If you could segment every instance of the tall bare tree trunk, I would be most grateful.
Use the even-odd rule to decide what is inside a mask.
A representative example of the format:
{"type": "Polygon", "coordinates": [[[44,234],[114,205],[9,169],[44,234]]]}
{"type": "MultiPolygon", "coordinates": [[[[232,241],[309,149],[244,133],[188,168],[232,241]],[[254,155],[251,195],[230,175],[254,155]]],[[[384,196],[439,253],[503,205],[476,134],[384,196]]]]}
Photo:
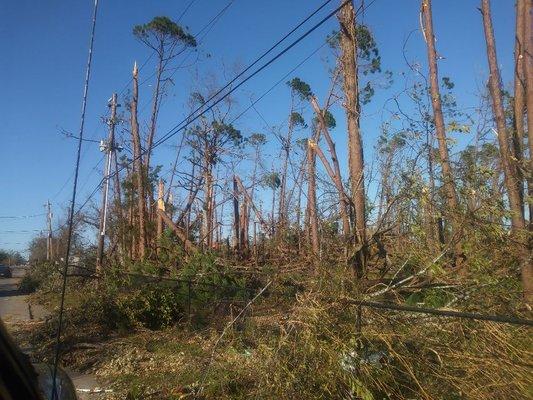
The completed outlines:
{"type": "Polygon", "coordinates": [[[340,31],[341,61],[344,78],[343,82],[345,98],[345,106],[347,117],[349,165],[352,201],[354,205],[355,217],[355,237],[362,248],[357,253],[355,268],[358,276],[362,276],[366,269],[367,258],[366,241],[366,226],[364,174],[364,168],[363,147],[359,123],[360,109],[359,101],[356,28],[355,14],[352,2],[348,2],[340,11],[338,17],[340,24],[340,31]]]}
{"type": "Polygon", "coordinates": [[[533,261],[531,257],[533,250],[533,216],[533,141],[533,0],[526,0],[526,4],[524,8],[525,40],[525,57],[524,61],[526,82],[527,128],[528,126],[528,138],[529,158],[527,176],[528,185],[529,209],[529,242],[528,246],[529,254],[524,259],[521,270],[524,290],[524,296],[527,303],[533,305],[533,261]]]}
{"type": "Polygon", "coordinates": [[[513,153],[513,166],[518,179],[517,184],[522,205],[524,200],[524,193],[523,154],[524,122],[525,98],[525,91],[526,87],[525,80],[524,52],[525,48],[525,40],[526,2],[531,0],[517,0],[516,9],[515,51],[514,92],[514,130],[512,131],[513,153]]]}
{"type": "Polygon", "coordinates": [[[157,120],[157,116],[159,111],[160,87],[163,70],[163,43],[161,43],[157,52],[158,56],[158,64],[157,68],[155,85],[152,104],[151,117],[149,129],[147,139],[146,154],[145,159],[145,165],[148,172],[149,168],[153,142],[155,136],[157,120]]]}
{"type": "Polygon", "coordinates": [[[289,114],[288,129],[284,142],[282,142],[282,147],[283,157],[281,173],[281,178],[279,200],[279,208],[278,212],[280,229],[284,230],[288,224],[288,213],[286,201],[286,193],[287,181],[288,165],[290,154],[292,135],[293,128],[294,126],[292,117],[294,108],[294,101],[292,91],[291,94],[291,105],[289,114]]]}
{"type": "Polygon", "coordinates": [[[249,240],[248,236],[249,228],[249,223],[248,200],[244,195],[241,206],[240,217],[240,231],[239,233],[241,246],[242,248],[242,253],[247,256],[249,252],[249,240]]]}
{"type": "Polygon", "coordinates": [[[428,130],[427,134],[428,168],[429,181],[428,206],[429,217],[428,236],[431,241],[430,245],[436,251],[440,251],[440,245],[445,245],[444,241],[442,241],[443,235],[441,235],[442,218],[439,211],[438,216],[435,204],[435,181],[434,164],[433,141],[434,140],[433,136],[428,130]]]}
{"type": "Polygon", "coordinates": [[[503,166],[504,176],[504,180],[510,204],[512,229],[515,235],[520,235],[525,226],[522,206],[517,183],[517,178],[511,157],[511,153],[509,147],[509,139],[505,119],[503,100],[500,84],[501,80],[497,62],[494,36],[492,24],[489,0],[481,0],[483,21],[487,50],[487,54],[490,74],[489,79],[489,88],[492,100],[493,112],[496,124],[501,159],[503,166]]]}
{"type": "Polygon", "coordinates": [[[312,255],[318,257],[319,253],[318,221],[316,199],[316,157],[314,149],[314,143],[310,140],[307,145],[308,180],[308,193],[307,206],[309,218],[309,235],[312,255]]]}
{"type": "Polygon", "coordinates": [[[133,90],[131,104],[131,133],[132,137],[134,154],[134,165],[137,190],[138,204],[137,208],[138,218],[139,239],[138,242],[138,255],[142,260],[145,256],[146,248],[145,205],[144,172],[142,158],[141,141],[139,132],[139,128],[137,112],[138,106],[138,70],[137,65],[135,62],[133,72],[133,90]]]}
{"type": "Polygon", "coordinates": [[[523,64],[525,68],[526,99],[527,115],[528,140],[529,156],[527,176],[529,204],[529,231],[533,233],[533,26],[533,4],[532,0],[525,0],[525,4],[523,12],[524,16],[525,32],[524,39],[525,47],[523,64]]]}
{"type": "Polygon", "coordinates": [[[239,193],[237,181],[234,175],[233,180],[233,201],[234,223],[234,235],[235,244],[234,242],[236,252],[239,257],[241,253],[242,242],[241,244],[241,225],[240,227],[241,222],[239,206],[239,193]]]}
{"type": "MultiPolygon", "coordinates": [[[[431,98],[434,117],[435,131],[438,143],[439,153],[442,172],[442,179],[446,195],[447,205],[452,212],[458,212],[458,202],[453,173],[450,165],[446,134],[439,87],[439,81],[435,43],[435,36],[433,30],[431,0],[422,0],[421,11],[423,16],[425,40],[427,45],[431,98]]],[[[456,218],[452,217],[451,225],[453,235],[458,235],[460,230],[460,225],[456,218]]],[[[457,237],[455,237],[455,244],[456,256],[462,252],[457,237]]]]}
{"type": "Polygon", "coordinates": [[[120,245],[119,247],[120,251],[119,250],[120,261],[123,265],[126,253],[125,220],[124,212],[123,208],[122,199],[120,177],[116,149],[113,154],[114,155],[113,160],[115,171],[113,175],[114,181],[114,186],[115,208],[117,213],[118,221],[118,241],[120,245]]]}
{"type": "Polygon", "coordinates": [[[210,156],[206,147],[204,158],[204,193],[203,216],[202,242],[205,244],[205,248],[212,249],[213,239],[214,217],[213,212],[213,180],[212,167],[209,162],[210,156]]]}
{"type": "MultiPolygon", "coordinates": [[[[158,190],[157,209],[165,212],[164,188],[163,179],[160,179],[158,183],[158,190]]],[[[163,218],[158,214],[156,215],[157,223],[157,236],[156,241],[161,240],[163,234],[164,226],[163,218]]],[[[159,254],[159,242],[156,246],[156,250],[159,254]]]]}

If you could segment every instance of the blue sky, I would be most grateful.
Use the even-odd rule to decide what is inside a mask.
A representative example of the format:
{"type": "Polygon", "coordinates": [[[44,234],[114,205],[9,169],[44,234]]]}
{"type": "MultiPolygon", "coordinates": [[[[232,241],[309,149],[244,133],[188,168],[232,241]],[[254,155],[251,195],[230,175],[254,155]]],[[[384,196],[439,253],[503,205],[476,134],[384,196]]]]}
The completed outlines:
{"type": "MultiPolygon", "coordinates": [[[[0,155],[2,162],[0,177],[0,217],[42,214],[47,198],[52,201],[56,216],[63,213],[70,197],[76,142],[59,134],[61,129],[77,132],[93,2],[89,0],[61,1],[5,0],[0,6],[0,76],[2,89],[0,96],[0,155]]],[[[215,73],[221,83],[232,76],[234,67],[246,65],[323,2],[318,0],[268,1],[235,0],[201,44],[201,61],[176,73],[174,85],[165,101],[158,124],[159,134],[163,134],[185,116],[187,95],[200,83],[192,77],[215,73]]],[[[155,16],[164,15],[177,19],[190,0],[138,0],[118,1],[100,0],[85,136],[91,140],[106,137],[106,127],[100,122],[107,110],[106,104],[113,91],[120,92],[128,82],[134,60],[143,63],[151,53],[131,35],[133,25],[146,22],[155,16]]],[[[460,107],[477,106],[477,93],[488,75],[482,27],[478,0],[433,0],[434,23],[438,52],[445,58],[439,62],[440,76],[450,76],[455,83],[455,92],[460,107]]],[[[390,89],[377,91],[372,103],[365,107],[362,122],[366,159],[370,161],[380,125],[382,105],[403,83],[398,74],[407,70],[402,53],[403,44],[409,32],[419,28],[419,0],[375,0],[361,18],[373,31],[381,53],[383,69],[392,70],[397,80],[390,89]]],[[[236,93],[237,109],[245,109],[251,96],[257,97],[320,45],[327,34],[338,26],[333,18],[277,62],[245,85],[236,93]]],[[[505,83],[512,79],[513,61],[514,0],[492,0],[492,7],[499,62],[505,83]]],[[[24,250],[34,230],[44,229],[46,219],[42,216],[28,219],[0,219],[0,248],[24,250]]],[[[80,177],[80,200],[95,187],[101,176],[101,164],[94,168],[102,157],[96,143],[84,143],[80,177]]],[[[330,85],[324,58],[329,54],[324,48],[294,73],[309,83],[321,99],[330,85]]],[[[286,117],[289,105],[288,90],[282,84],[255,106],[270,125],[281,124],[286,117]]],[[[196,0],[181,21],[194,35],[230,0],[196,0]]],[[[426,70],[426,52],[420,32],[414,32],[407,46],[407,55],[410,61],[417,61],[426,70]]],[[[246,134],[265,130],[265,124],[252,109],[235,124],[246,134]]],[[[341,161],[345,159],[345,135],[343,114],[339,113],[334,134],[341,161]]],[[[163,146],[156,152],[155,161],[167,168],[172,160],[170,147],[163,146]]],[[[140,88],[141,107],[150,99],[151,87],[149,81],[140,88]]],[[[141,81],[153,72],[153,64],[149,63],[141,72],[141,81]]],[[[274,138],[271,142],[265,152],[275,156],[277,147],[274,138]]],[[[339,2],[333,1],[320,16],[335,8],[339,2]]],[[[178,137],[168,142],[175,145],[178,137]]]]}

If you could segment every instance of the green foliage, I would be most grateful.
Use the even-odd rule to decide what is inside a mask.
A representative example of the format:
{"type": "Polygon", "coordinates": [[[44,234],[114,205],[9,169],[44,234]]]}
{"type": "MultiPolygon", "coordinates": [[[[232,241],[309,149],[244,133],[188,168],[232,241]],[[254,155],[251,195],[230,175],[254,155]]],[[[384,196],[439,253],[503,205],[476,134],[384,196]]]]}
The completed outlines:
{"type": "MultiPolygon", "coordinates": [[[[333,115],[329,110],[325,110],[324,112],[323,110],[324,119],[326,124],[326,128],[330,129],[334,129],[336,126],[336,121],[333,115]]],[[[314,117],[312,122],[316,125],[318,125],[318,117],[314,117]]]]}
{"type": "Polygon", "coordinates": [[[188,140],[189,145],[195,149],[196,155],[200,160],[207,161],[207,165],[203,165],[206,169],[212,167],[221,161],[222,155],[225,154],[224,150],[230,148],[237,149],[241,148],[245,141],[240,130],[236,129],[233,125],[215,118],[210,121],[204,120],[187,130],[186,136],[188,140]]]}
{"type": "Polygon", "coordinates": [[[27,274],[25,275],[24,275],[19,284],[19,290],[23,293],[32,293],[36,291],[40,286],[41,282],[35,275],[31,274],[27,274]]]}
{"type": "Polygon", "coordinates": [[[364,86],[360,93],[360,100],[363,105],[368,104],[371,100],[375,93],[375,90],[373,86],[370,82],[367,82],[364,86]]]}
{"type": "Polygon", "coordinates": [[[299,96],[301,100],[307,100],[312,96],[313,96],[310,85],[300,79],[301,78],[296,77],[289,81],[288,80],[287,85],[299,96]]]}
{"type": "Polygon", "coordinates": [[[455,85],[451,80],[451,78],[447,77],[443,77],[442,80],[443,85],[449,90],[453,89],[455,85]]]}
{"type": "Polygon", "coordinates": [[[296,112],[292,112],[290,116],[290,122],[293,126],[297,127],[296,126],[304,128],[308,127],[307,126],[303,117],[300,113],[296,112]]]}
{"type": "Polygon", "coordinates": [[[249,144],[255,147],[260,146],[266,144],[266,135],[261,133],[252,133],[246,140],[249,144]]]}
{"type": "Polygon", "coordinates": [[[107,312],[110,316],[109,320],[113,327],[126,327],[130,326],[141,325],[151,329],[161,329],[175,324],[184,314],[184,310],[185,300],[182,292],[173,287],[165,287],[161,285],[153,285],[147,284],[142,287],[129,291],[129,293],[120,295],[111,304],[106,303],[107,312]],[[116,307],[108,307],[113,304],[116,307]]]}
{"type": "Polygon", "coordinates": [[[451,293],[441,289],[430,289],[421,291],[411,294],[406,300],[406,304],[413,305],[419,305],[421,304],[426,307],[435,308],[439,308],[447,305],[454,297],[451,293]]]}
{"type": "Polygon", "coordinates": [[[197,92],[193,92],[190,96],[190,99],[193,104],[204,105],[205,103],[205,99],[203,95],[201,93],[197,92]]]}
{"type": "Polygon", "coordinates": [[[242,144],[243,138],[241,132],[237,129],[231,124],[227,124],[223,122],[213,121],[212,123],[212,127],[214,135],[225,138],[225,141],[231,142],[233,146],[238,146],[242,144]]]}
{"type": "Polygon", "coordinates": [[[177,41],[188,47],[196,47],[197,43],[194,37],[166,16],[156,16],[148,23],[134,26],[133,33],[139,40],[151,47],[158,50],[165,45],[177,41]]]}
{"type": "MultiPolygon", "coordinates": [[[[365,74],[381,72],[381,59],[378,48],[373,35],[369,28],[364,25],[357,24],[355,28],[357,45],[357,57],[362,61],[361,70],[364,76],[365,74]]],[[[326,40],[330,47],[336,49],[340,48],[340,36],[338,31],[334,31],[329,35],[328,35],[326,40]]]]}
{"type": "Polygon", "coordinates": [[[273,190],[274,190],[280,187],[281,183],[281,180],[278,172],[271,172],[269,173],[265,173],[262,178],[261,180],[261,184],[262,186],[267,187],[273,190]]]}
{"type": "Polygon", "coordinates": [[[14,265],[18,265],[24,263],[24,257],[17,251],[13,251],[1,250],[0,248],[0,264],[14,265]]]}
{"type": "Polygon", "coordinates": [[[26,293],[31,293],[39,289],[45,291],[54,290],[60,282],[60,272],[59,274],[60,266],[50,262],[38,262],[31,265],[31,266],[22,279],[19,285],[20,290],[26,293]]]}

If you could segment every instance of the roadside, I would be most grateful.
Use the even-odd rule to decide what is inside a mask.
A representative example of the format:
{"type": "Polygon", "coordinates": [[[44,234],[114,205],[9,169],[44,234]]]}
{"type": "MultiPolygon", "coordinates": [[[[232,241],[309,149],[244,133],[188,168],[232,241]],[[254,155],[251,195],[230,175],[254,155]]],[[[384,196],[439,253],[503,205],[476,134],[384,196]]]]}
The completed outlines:
{"type": "MultiPolygon", "coordinates": [[[[50,314],[45,308],[39,305],[29,303],[27,294],[21,293],[18,288],[20,282],[27,270],[21,266],[12,267],[13,278],[0,279],[0,317],[14,338],[17,339],[17,332],[23,327],[27,327],[44,320],[50,314]]],[[[100,390],[99,386],[94,375],[88,374],[83,374],[67,369],[67,372],[71,378],[76,388],[79,400],[86,400],[103,399],[102,394],[93,392],[100,390]]],[[[22,351],[31,355],[32,349],[25,346],[19,342],[22,351]]]]}

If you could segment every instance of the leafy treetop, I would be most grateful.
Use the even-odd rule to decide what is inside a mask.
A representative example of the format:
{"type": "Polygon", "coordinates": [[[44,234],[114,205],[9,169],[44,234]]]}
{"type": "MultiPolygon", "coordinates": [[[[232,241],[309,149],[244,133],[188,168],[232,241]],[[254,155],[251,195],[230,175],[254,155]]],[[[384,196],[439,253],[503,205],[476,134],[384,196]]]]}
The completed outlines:
{"type": "Polygon", "coordinates": [[[299,126],[303,128],[306,128],[307,126],[304,119],[300,113],[296,112],[292,112],[290,116],[290,123],[294,126],[299,126]]]}
{"type": "Polygon", "coordinates": [[[311,90],[310,85],[300,79],[301,78],[296,77],[291,80],[292,81],[287,82],[287,85],[291,87],[291,88],[302,100],[306,100],[310,97],[313,96],[313,92],[311,90]]]}
{"type": "Polygon", "coordinates": [[[156,16],[148,24],[136,25],[133,29],[133,34],[142,42],[148,46],[161,53],[163,46],[176,42],[180,42],[187,47],[196,47],[197,43],[193,35],[192,35],[187,32],[180,26],[167,17],[163,16],[156,16]]]}

